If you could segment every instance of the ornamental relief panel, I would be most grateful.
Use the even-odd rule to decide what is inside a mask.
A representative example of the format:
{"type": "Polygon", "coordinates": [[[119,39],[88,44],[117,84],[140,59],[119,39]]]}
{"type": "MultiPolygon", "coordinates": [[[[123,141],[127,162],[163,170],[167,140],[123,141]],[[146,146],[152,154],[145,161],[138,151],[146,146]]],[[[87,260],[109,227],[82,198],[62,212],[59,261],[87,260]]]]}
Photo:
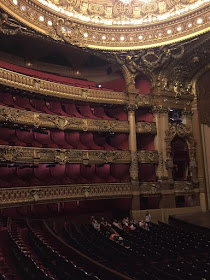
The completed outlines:
{"type": "MultiPolygon", "coordinates": [[[[208,3],[204,0],[190,0],[192,1],[178,0],[174,1],[168,0],[152,0],[147,3],[140,0],[133,0],[128,5],[119,0],[100,1],[92,0],[79,0],[75,1],[63,0],[35,0],[31,1],[25,0],[0,0],[0,7],[9,14],[22,21],[29,27],[27,33],[34,29],[56,40],[65,41],[73,45],[95,49],[112,50],[120,50],[141,49],[156,47],[185,40],[186,39],[208,31],[209,29],[209,10],[208,3]]],[[[13,28],[17,34],[26,31],[23,29],[13,28]]],[[[1,32],[8,32],[4,26],[1,32]]]]}
{"type": "Polygon", "coordinates": [[[119,197],[131,197],[132,193],[130,183],[118,183],[108,184],[103,184],[79,185],[71,185],[53,186],[47,187],[43,186],[35,187],[21,187],[15,188],[0,189],[0,203],[1,207],[18,205],[39,203],[48,202],[56,202],[73,200],[82,199],[94,198],[119,197]]]}
{"type": "Polygon", "coordinates": [[[39,79],[35,79],[32,77],[17,73],[6,69],[0,68],[0,83],[6,86],[8,86],[22,90],[30,92],[35,92],[44,95],[73,100],[78,100],[90,102],[106,103],[117,104],[127,104],[128,98],[126,94],[122,92],[105,91],[96,89],[85,89],[78,87],[70,86],[51,82],[39,79]]]}
{"type": "Polygon", "coordinates": [[[174,12],[178,9],[182,8],[183,9],[190,5],[198,0],[192,0],[188,1],[184,0],[178,0],[174,1],[170,0],[166,0],[160,1],[156,0],[152,0],[148,2],[140,1],[129,1],[132,3],[125,4],[119,0],[115,1],[110,0],[106,1],[101,0],[97,1],[92,0],[90,1],[76,0],[72,1],[66,0],[48,0],[48,3],[53,4],[59,7],[62,7],[65,11],[72,12],[84,15],[88,15],[92,18],[96,17],[99,19],[107,18],[107,19],[111,18],[116,20],[121,19],[125,20],[128,19],[133,18],[145,20],[150,16],[164,15],[166,12],[170,13],[174,12]]]}
{"type": "MultiPolygon", "coordinates": [[[[7,122],[26,125],[30,126],[50,128],[56,128],[62,130],[73,130],[88,131],[111,132],[120,132],[129,133],[129,127],[128,122],[124,121],[95,120],[91,119],[84,119],[80,118],[68,117],[53,115],[41,113],[36,113],[29,111],[12,108],[0,105],[0,122],[7,122]]],[[[141,130],[146,132],[147,128],[143,129],[141,130]]]]}
{"type": "MultiPolygon", "coordinates": [[[[36,113],[29,111],[12,108],[0,105],[0,122],[8,122],[18,124],[22,124],[30,126],[49,128],[56,128],[62,130],[70,130],[89,131],[108,132],[112,133],[113,132],[120,132],[129,133],[129,125],[127,121],[118,121],[100,120],[86,119],[69,117],[59,116],[41,113],[36,113]]],[[[137,122],[136,125],[137,129],[137,133],[147,133],[156,134],[156,124],[153,122],[137,122]]]]}
{"type": "MultiPolygon", "coordinates": [[[[55,163],[63,165],[69,163],[80,163],[85,165],[94,163],[98,164],[115,163],[131,163],[131,155],[130,151],[112,151],[86,150],[64,149],[42,148],[27,147],[13,146],[6,146],[0,145],[0,162],[7,162],[30,163],[55,163]]],[[[158,153],[155,151],[138,151],[137,158],[138,162],[143,163],[158,163],[158,153]]]]}

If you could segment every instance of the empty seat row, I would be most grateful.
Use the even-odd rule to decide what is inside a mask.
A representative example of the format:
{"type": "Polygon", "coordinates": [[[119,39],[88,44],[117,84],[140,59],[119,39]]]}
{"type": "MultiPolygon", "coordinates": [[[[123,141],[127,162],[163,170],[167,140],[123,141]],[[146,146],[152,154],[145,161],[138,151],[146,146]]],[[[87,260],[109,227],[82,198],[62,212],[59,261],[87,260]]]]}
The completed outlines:
{"type": "Polygon", "coordinates": [[[30,146],[48,148],[78,149],[83,150],[128,150],[128,134],[120,133],[112,134],[102,134],[89,132],[67,131],[63,131],[52,129],[40,130],[29,128],[24,130],[20,129],[13,129],[2,127],[0,127],[0,145],[5,145],[30,146]]]}
{"type": "Polygon", "coordinates": [[[0,94],[0,105],[4,105],[18,109],[22,109],[30,111],[49,114],[53,114],[70,117],[86,118],[95,119],[114,120],[118,120],[127,121],[128,119],[127,113],[124,111],[123,106],[104,107],[100,106],[87,104],[83,103],[76,104],[71,102],[66,102],[58,100],[45,100],[41,99],[29,98],[28,97],[1,91],[0,94]]]}
{"type": "Polygon", "coordinates": [[[94,164],[85,166],[85,165],[76,164],[56,165],[52,165],[40,164],[36,166],[34,165],[27,165],[13,166],[15,165],[1,166],[0,169],[0,186],[3,187],[20,186],[53,185],[73,184],[100,183],[112,183],[129,182],[129,164],[112,164],[96,165],[94,164]]]}

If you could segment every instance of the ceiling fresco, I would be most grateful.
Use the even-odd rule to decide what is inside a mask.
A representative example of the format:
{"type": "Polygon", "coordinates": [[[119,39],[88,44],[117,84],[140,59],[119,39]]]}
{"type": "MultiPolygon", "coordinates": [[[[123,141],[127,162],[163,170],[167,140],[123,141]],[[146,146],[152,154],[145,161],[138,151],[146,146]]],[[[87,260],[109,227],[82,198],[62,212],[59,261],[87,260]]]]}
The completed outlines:
{"type": "Polygon", "coordinates": [[[174,43],[188,39],[209,31],[210,29],[210,0],[127,0],[25,0],[0,0],[0,7],[9,15],[31,28],[56,40],[58,40],[82,47],[96,49],[116,51],[152,48],[174,43]]]}

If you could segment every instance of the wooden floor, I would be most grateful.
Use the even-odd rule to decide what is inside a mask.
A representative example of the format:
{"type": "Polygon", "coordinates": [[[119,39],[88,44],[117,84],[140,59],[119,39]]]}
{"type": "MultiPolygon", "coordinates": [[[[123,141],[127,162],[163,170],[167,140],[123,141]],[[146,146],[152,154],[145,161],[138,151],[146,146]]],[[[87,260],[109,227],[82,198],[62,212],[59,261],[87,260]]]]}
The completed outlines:
{"type": "Polygon", "coordinates": [[[195,213],[193,214],[189,214],[175,215],[171,216],[175,218],[175,219],[183,221],[194,225],[199,226],[210,229],[210,213],[195,213]]]}

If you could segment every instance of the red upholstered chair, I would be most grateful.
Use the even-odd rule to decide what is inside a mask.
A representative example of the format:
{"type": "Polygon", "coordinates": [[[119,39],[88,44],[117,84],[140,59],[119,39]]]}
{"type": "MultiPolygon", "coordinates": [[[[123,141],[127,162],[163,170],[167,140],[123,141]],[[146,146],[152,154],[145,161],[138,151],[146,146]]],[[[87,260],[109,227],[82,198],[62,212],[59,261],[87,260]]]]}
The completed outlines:
{"type": "Polygon", "coordinates": [[[17,167],[0,167],[0,178],[3,180],[9,181],[10,182],[15,179],[16,175],[17,167]]]}
{"type": "Polygon", "coordinates": [[[82,132],[81,131],[80,136],[81,143],[87,146],[92,150],[103,150],[104,148],[100,146],[99,146],[94,142],[93,133],[91,132],[82,132]]]}
{"type": "Polygon", "coordinates": [[[15,103],[13,99],[13,95],[11,93],[5,92],[0,92],[0,103],[1,105],[5,105],[7,106],[16,108],[21,109],[21,107],[20,107],[15,103]]]}
{"type": "Polygon", "coordinates": [[[121,105],[120,107],[116,107],[108,108],[106,109],[109,116],[117,120],[126,121],[128,121],[128,116],[127,111],[126,113],[121,105]]]}
{"type": "Polygon", "coordinates": [[[26,146],[26,143],[23,142],[19,140],[16,136],[16,131],[15,129],[1,128],[0,129],[0,139],[3,140],[2,144],[0,140],[0,142],[2,145],[4,141],[5,144],[11,145],[24,146],[26,146]]]}
{"type": "Polygon", "coordinates": [[[149,112],[148,109],[144,109],[140,108],[142,109],[137,110],[136,115],[136,121],[142,121],[151,122],[153,121],[153,117],[152,113],[149,112]]]}
{"type": "Polygon", "coordinates": [[[21,167],[17,168],[17,176],[24,181],[26,181],[30,186],[30,181],[32,181],[34,176],[33,172],[33,168],[25,167],[27,168],[19,168],[21,167]]]}
{"type": "Polygon", "coordinates": [[[56,184],[66,184],[70,183],[70,181],[66,175],[65,169],[65,165],[57,165],[59,164],[55,165],[54,167],[50,167],[50,172],[52,177],[56,180],[56,184]]]}
{"type": "Polygon", "coordinates": [[[110,164],[103,164],[105,165],[100,166],[102,165],[96,165],[96,175],[100,178],[105,182],[111,183],[120,182],[120,180],[116,178],[114,178],[111,174],[110,168],[110,164]]]}
{"type": "Polygon", "coordinates": [[[29,100],[29,98],[21,96],[16,95],[16,96],[13,97],[13,99],[15,103],[17,106],[22,108],[23,109],[27,109],[25,110],[37,112],[39,111],[37,110],[31,106],[31,104],[29,100]]]}
{"type": "Polygon", "coordinates": [[[74,147],[74,149],[87,150],[88,148],[87,146],[81,143],[80,138],[80,133],[77,131],[65,131],[65,138],[67,142],[68,143],[74,147]]]}
{"type": "Polygon", "coordinates": [[[31,98],[30,102],[33,108],[38,111],[43,113],[52,114],[52,112],[48,110],[48,109],[44,100],[32,99],[31,98]]]}
{"type": "Polygon", "coordinates": [[[152,182],[156,181],[156,175],[155,168],[155,164],[139,164],[139,180],[142,182],[152,182]]]}
{"type": "Polygon", "coordinates": [[[154,144],[154,136],[152,135],[147,135],[137,134],[137,146],[138,150],[153,150],[155,149],[154,144]]]}
{"type": "Polygon", "coordinates": [[[108,120],[115,120],[115,119],[110,117],[107,115],[106,114],[104,110],[104,108],[100,107],[93,107],[93,114],[97,117],[101,119],[108,120]]]}
{"type": "Polygon", "coordinates": [[[98,134],[94,133],[93,136],[94,142],[99,146],[105,149],[106,150],[115,150],[115,148],[111,146],[106,142],[106,138],[105,135],[101,134],[98,134]]]}
{"type": "Polygon", "coordinates": [[[80,169],[81,171],[81,176],[87,179],[92,182],[94,182],[95,172],[95,165],[93,164],[89,165],[81,165],[80,169]]]}
{"type": "Polygon", "coordinates": [[[78,112],[76,109],[75,104],[71,103],[63,103],[64,109],[67,114],[72,117],[77,117],[81,118],[82,117],[78,112]]]}
{"type": "Polygon", "coordinates": [[[83,117],[94,119],[100,119],[96,116],[95,116],[91,110],[90,106],[88,105],[77,105],[77,108],[78,106],[80,112],[83,117]]]}
{"type": "Polygon", "coordinates": [[[67,164],[66,167],[66,174],[70,179],[72,183],[77,184],[85,184],[90,182],[90,180],[86,178],[81,175],[81,165],[79,164],[67,164]]]}
{"type": "Polygon", "coordinates": [[[50,132],[52,141],[60,148],[67,149],[72,149],[73,147],[73,146],[66,142],[65,137],[65,132],[63,131],[55,130],[51,130],[50,132]]]}
{"type": "Polygon", "coordinates": [[[46,105],[49,110],[52,114],[56,114],[64,116],[70,116],[65,112],[63,110],[61,104],[59,101],[50,101],[46,102],[46,105]]]}
{"type": "Polygon", "coordinates": [[[72,181],[72,182],[76,183],[80,178],[81,177],[80,172],[80,164],[66,164],[66,170],[65,168],[66,176],[69,177],[72,181]]]}
{"type": "Polygon", "coordinates": [[[34,135],[34,134],[32,130],[30,128],[30,131],[26,131],[16,130],[16,136],[18,140],[26,144],[28,145],[26,146],[42,147],[42,145],[36,141],[35,142],[34,135]]]}
{"type": "Polygon", "coordinates": [[[129,181],[129,164],[111,164],[110,171],[111,171],[111,175],[115,178],[120,180],[121,182],[125,182],[129,181]]]}
{"type": "Polygon", "coordinates": [[[34,137],[36,141],[42,145],[42,147],[51,148],[58,148],[58,147],[52,140],[50,135],[50,131],[48,130],[46,130],[47,134],[43,134],[38,132],[34,132],[34,137]]]}
{"type": "Polygon", "coordinates": [[[127,150],[129,149],[128,140],[128,134],[122,133],[117,133],[112,136],[110,136],[109,141],[110,139],[110,144],[114,147],[121,150],[127,150]]]}
{"type": "Polygon", "coordinates": [[[45,164],[39,164],[37,168],[34,168],[34,175],[37,179],[41,181],[45,181],[50,182],[54,180],[51,177],[51,175],[50,168],[45,166],[47,165],[45,164]]]}

